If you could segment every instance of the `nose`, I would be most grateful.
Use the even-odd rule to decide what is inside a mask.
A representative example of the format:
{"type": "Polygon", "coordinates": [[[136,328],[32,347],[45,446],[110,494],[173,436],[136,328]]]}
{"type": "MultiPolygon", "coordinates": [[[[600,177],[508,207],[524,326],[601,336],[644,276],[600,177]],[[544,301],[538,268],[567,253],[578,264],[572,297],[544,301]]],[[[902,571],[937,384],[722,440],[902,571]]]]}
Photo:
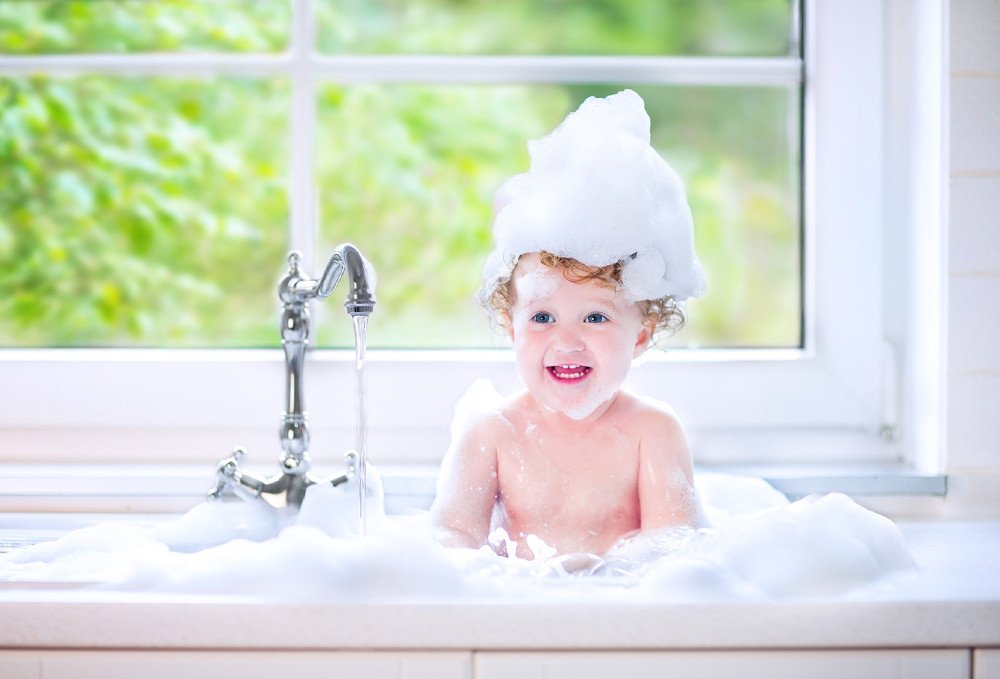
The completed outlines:
{"type": "Polygon", "coordinates": [[[570,353],[583,351],[586,347],[583,336],[579,329],[572,326],[562,326],[556,332],[553,338],[552,344],[554,350],[564,353],[570,353]]]}

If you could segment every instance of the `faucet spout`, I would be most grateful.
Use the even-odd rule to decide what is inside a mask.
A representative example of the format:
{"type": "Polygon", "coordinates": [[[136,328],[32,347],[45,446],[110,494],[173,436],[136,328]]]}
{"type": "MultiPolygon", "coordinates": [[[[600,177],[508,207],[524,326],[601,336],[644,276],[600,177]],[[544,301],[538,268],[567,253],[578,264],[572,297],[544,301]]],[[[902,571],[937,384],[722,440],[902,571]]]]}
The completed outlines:
{"type": "Polygon", "coordinates": [[[349,243],[344,243],[335,249],[316,287],[316,297],[325,298],[331,294],[344,273],[346,272],[349,286],[345,307],[350,315],[371,315],[375,302],[374,291],[376,282],[374,270],[356,247],[349,243]]]}

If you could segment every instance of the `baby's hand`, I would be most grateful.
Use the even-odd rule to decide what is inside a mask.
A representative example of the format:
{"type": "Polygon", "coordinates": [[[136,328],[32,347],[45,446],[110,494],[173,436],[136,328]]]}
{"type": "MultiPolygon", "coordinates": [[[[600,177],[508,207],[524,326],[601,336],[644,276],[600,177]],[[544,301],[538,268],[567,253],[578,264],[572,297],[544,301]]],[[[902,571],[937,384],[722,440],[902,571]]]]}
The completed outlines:
{"type": "Polygon", "coordinates": [[[572,553],[556,556],[546,560],[545,564],[558,574],[563,574],[568,575],[572,574],[587,575],[592,575],[603,566],[605,562],[603,558],[595,554],[583,552],[572,553]]]}

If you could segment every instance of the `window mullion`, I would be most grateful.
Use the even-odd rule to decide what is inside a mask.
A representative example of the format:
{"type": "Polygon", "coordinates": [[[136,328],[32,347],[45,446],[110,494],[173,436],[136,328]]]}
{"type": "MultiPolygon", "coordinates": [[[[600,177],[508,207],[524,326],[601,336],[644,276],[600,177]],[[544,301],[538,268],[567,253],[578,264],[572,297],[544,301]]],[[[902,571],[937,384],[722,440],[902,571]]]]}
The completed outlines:
{"type": "Polygon", "coordinates": [[[199,53],[195,54],[175,53],[139,54],[85,54],[13,56],[0,54],[0,75],[74,75],[84,73],[95,73],[111,75],[187,76],[202,77],[221,75],[270,76],[287,74],[289,70],[290,59],[286,54],[239,54],[199,53]]]}
{"type": "Polygon", "coordinates": [[[324,78],[346,83],[375,82],[471,83],[608,82],[689,85],[753,86],[798,86],[802,78],[802,59],[795,57],[751,58],[694,57],[519,56],[351,56],[319,56],[315,58],[317,74],[324,78]]]}
{"type": "Polygon", "coordinates": [[[289,197],[289,248],[301,251],[305,262],[314,262],[318,216],[314,153],[316,122],[316,93],[313,63],[315,26],[311,0],[295,0],[293,7],[293,26],[290,46],[291,66],[289,75],[292,92],[289,125],[290,169],[288,193],[289,197]]]}
{"type": "Polygon", "coordinates": [[[346,82],[386,81],[391,82],[624,82],[658,84],[777,86],[797,86],[802,80],[802,61],[799,57],[743,58],[520,56],[316,56],[310,37],[315,33],[311,12],[298,8],[311,6],[304,0],[296,3],[295,25],[289,54],[104,54],[0,56],[0,74],[55,74],[100,73],[126,75],[240,75],[257,76],[309,74],[346,82]]]}

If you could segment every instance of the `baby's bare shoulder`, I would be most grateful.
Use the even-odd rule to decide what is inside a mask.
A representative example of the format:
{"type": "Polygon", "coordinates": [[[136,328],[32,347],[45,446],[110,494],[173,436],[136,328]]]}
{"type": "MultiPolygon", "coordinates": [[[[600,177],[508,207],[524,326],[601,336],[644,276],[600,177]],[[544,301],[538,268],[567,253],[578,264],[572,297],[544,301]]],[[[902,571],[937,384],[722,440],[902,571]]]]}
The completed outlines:
{"type": "Polygon", "coordinates": [[[684,433],[683,425],[676,413],[670,405],[660,400],[648,397],[635,395],[623,391],[620,396],[623,407],[623,415],[642,438],[652,437],[660,439],[664,438],[683,437],[684,433]]]}
{"type": "Polygon", "coordinates": [[[680,426],[680,419],[669,404],[658,399],[647,396],[639,396],[623,390],[619,398],[624,407],[625,415],[640,421],[649,423],[672,424],[676,426],[680,426]]]}
{"type": "Polygon", "coordinates": [[[452,424],[452,440],[463,441],[467,444],[473,442],[480,444],[487,444],[509,437],[514,429],[513,423],[516,412],[512,410],[508,399],[487,403],[481,403],[474,407],[465,407],[460,411],[456,410],[456,416],[452,424]]]}

